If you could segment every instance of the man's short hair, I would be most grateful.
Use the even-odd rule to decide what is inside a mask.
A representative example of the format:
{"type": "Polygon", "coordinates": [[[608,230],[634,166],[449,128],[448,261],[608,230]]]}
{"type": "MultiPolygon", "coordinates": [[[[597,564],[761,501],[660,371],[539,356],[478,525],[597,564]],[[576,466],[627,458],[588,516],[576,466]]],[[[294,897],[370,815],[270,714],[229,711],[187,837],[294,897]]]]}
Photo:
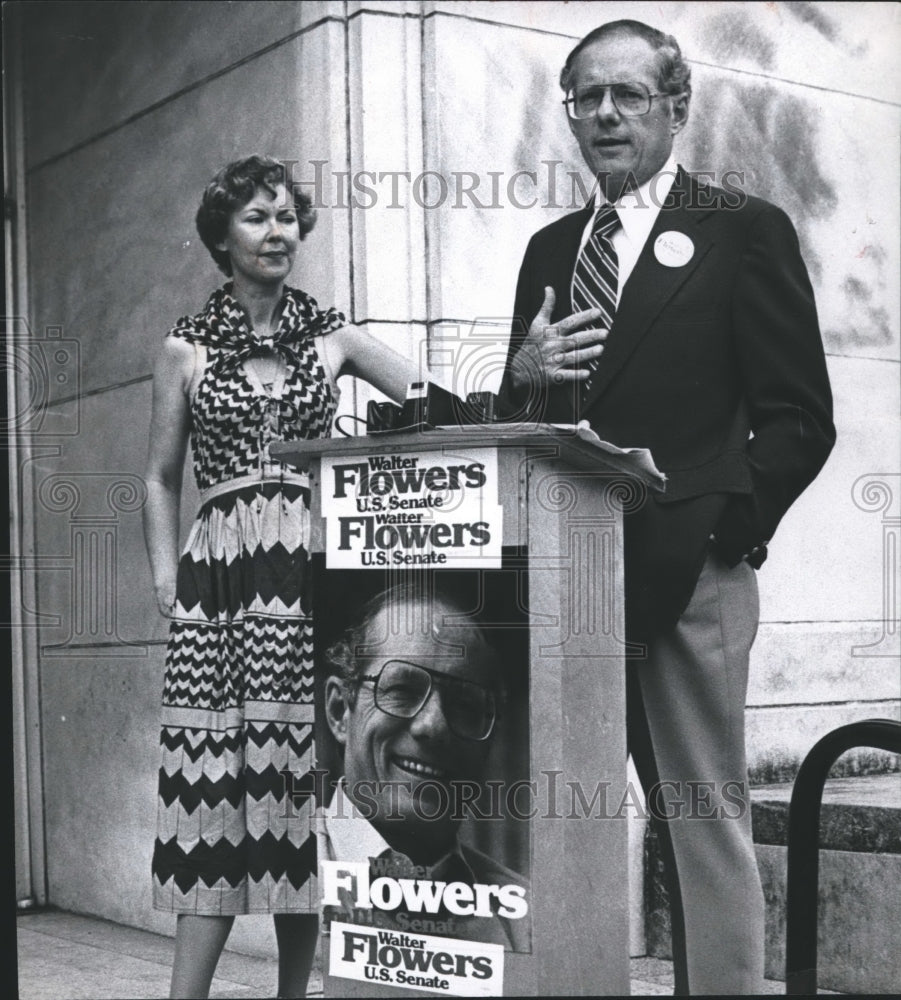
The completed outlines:
{"type": "Polygon", "coordinates": [[[675,38],[639,21],[623,19],[604,24],[589,33],[569,53],[560,75],[560,86],[566,92],[570,88],[574,61],[579,53],[594,42],[619,34],[624,34],[643,39],[656,51],[658,63],[658,74],[657,85],[661,93],[691,95],[690,68],[682,55],[680,47],[675,38]]]}
{"type": "MultiPolygon", "coordinates": [[[[342,679],[347,701],[353,707],[359,685],[359,679],[379,655],[377,651],[365,652],[380,638],[372,636],[372,629],[377,618],[384,609],[397,605],[416,605],[432,614],[438,609],[455,612],[453,620],[436,619],[433,624],[453,641],[455,630],[464,630],[474,636],[484,659],[493,659],[497,654],[480,622],[470,612],[464,597],[449,585],[435,584],[431,593],[425,593],[420,583],[407,583],[394,586],[373,596],[360,607],[351,622],[325,652],[323,658],[328,670],[342,679]]],[[[499,675],[491,678],[491,687],[499,701],[503,699],[503,685],[499,675]]]]}

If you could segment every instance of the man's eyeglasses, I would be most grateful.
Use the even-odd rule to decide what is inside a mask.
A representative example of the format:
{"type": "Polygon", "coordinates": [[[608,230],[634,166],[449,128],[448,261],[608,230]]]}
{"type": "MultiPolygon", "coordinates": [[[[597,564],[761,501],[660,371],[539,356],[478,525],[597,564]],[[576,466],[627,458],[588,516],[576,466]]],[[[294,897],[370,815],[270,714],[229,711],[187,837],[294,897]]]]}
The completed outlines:
{"type": "Polygon", "coordinates": [[[358,681],[374,683],[374,700],[377,708],[395,718],[412,719],[424,708],[435,686],[439,690],[442,710],[451,732],[465,740],[484,741],[490,737],[496,721],[497,713],[494,695],[489,689],[479,684],[428,669],[415,663],[399,660],[390,660],[384,664],[378,674],[361,676],[358,681]]]}
{"type": "Polygon", "coordinates": [[[625,117],[639,117],[645,115],[650,111],[651,103],[654,98],[673,95],[649,92],[643,83],[622,82],[609,84],[593,85],[571,89],[563,101],[570,119],[579,120],[594,117],[603,103],[606,92],[610,92],[612,102],[619,114],[625,117]]]}

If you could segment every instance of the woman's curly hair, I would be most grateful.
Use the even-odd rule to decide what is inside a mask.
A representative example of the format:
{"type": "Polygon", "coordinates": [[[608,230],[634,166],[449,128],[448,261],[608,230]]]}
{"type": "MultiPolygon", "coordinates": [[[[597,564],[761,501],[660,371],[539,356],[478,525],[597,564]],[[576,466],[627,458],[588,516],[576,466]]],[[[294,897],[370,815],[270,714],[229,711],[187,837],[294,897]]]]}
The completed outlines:
{"type": "MultiPolygon", "coordinates": [[[[253,155],[230,163],[216,174],[205,189],[196,216],[197,231],[220,270],[231,277],[232,269],[228,253],[216,246],[226,237],[231,215],[250,201],[260,187],[275,196],[277,184],[287,184],[285,164],[268,156],[253,155]]],[[[312,206],[312,199],[292,183],[291,190],[295,210],[297,214],[300,238],[304,239],[315,225],[316,213],[312,206]]]]}

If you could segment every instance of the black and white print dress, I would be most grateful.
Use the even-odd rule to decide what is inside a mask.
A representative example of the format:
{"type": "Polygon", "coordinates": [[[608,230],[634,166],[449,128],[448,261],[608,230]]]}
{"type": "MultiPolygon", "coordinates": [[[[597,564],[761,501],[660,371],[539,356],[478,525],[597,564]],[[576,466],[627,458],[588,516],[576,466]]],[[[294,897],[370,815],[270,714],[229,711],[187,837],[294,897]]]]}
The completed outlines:
{"type": "Polygon", "coordinates": [[[214,293],[202,314],[181,320],[169,334],[192,342],[201,361],[191,394],[193,463],[202,503],[179,563],[176,602],[170,627],[163,697],[157,835],[153,858],[153,906],[177,913],[214,914],[316,912],[316,851],[312,825],[313,710],[312,631],[309,556],[309,490],[305,477],[268,460],[267,447],[275,439],[309,439],[329,436],[338,396],[313,339],[345,324],[344,316],[334,310],[320,311],[312,297],[287,289],[279,329],[267,342],[257,339],[228,285],[214,293]],[[258,353],[275,350],[284,361],[282,377],[272,387],[260,384],[244,363],[258,353]]]}

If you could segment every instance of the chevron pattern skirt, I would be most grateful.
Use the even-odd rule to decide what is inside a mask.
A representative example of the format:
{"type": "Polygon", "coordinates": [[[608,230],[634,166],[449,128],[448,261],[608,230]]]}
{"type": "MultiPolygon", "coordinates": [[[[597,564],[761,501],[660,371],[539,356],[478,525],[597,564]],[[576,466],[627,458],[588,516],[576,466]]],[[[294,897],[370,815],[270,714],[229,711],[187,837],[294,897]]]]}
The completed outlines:
{"type": "Polygon", "coordinates": [[[156,908],[178,913],[215,914],[317,912],[316,853],[313,831],[313,651],[309,559],[309,490],[299,485],[267,482],[214,497],[201,508],[179,565],[176,604],[170,630],[163,698],[157,835],[153,858],[153,901],[156,908]]]}

